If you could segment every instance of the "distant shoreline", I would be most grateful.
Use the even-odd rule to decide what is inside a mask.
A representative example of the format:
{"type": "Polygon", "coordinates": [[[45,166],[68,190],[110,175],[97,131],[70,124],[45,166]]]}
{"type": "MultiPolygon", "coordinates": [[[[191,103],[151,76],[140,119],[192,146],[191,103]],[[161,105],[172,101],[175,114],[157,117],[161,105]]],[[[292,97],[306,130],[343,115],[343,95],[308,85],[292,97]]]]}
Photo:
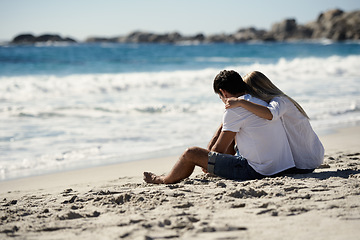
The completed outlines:
{"type": "Polygon", "coordinates": [[[360,31],[358,27],[360,24],[360,10],[357,11],[345,12],[339,9],[334,9],[320,14],[316,20],[303,25],[298,24],[294,18],[286,19],[273,25],[269,31],[252,27],[239,29],[237,32],[228,34],[223,33],[219,34],[213,34],[207,35],[200,33],[193,35],[183,35],[178,32],[173,32],[161,34],[145,31],[135,31],[123,36],[108,37],[96,36],[89,37],[84,41],[78,41],[70,37],[62,37],[57,34],[44,34],[39,36],[35,36],[30,33],[23,33],[18,35],[7,43],[14,44],[30,44],[54,42],[85,43],[95,43],[99,42],[112,43],[169,43],[173,44],[180,43],[240,43],[254,41],[261,41],[266,42],[306,40],[317,40],[326,39],[334,41],[360,40],[360,31]]]}
{"type": "Polygon", "coordinates": [[[161,43],[153,42],[103,42],[99,41],[95,42],[88,42],[82,41],[68,42],[64,41],[60,42],[49,41],[45,42],[27,43],[15,44],[8,41],[0,41],[0,47],[9,46],[30,46],[41,47],[48,46],[55,47],[59,46],[59,47],[88,45],[89,46],[93,45],[95,46],[99,44],[120,45],[159,45],[157,44],[180,46],[204,45],[223,44],[267,44],[274,44],[278,43],[280,44],[284,43],[289,44],[333,44],[340,43],[338,44],[345,43],[343,44],[352,43],[360,43],[360,39],[351,40],[353,39],[341,41],[336,41],[329,39],[321,38],[323,39],[301,39],[295,40],[273,41],[251,40],[244,42],[209,42],[187,41],[181,41],[173,43],[159,42],[161,43]]]}

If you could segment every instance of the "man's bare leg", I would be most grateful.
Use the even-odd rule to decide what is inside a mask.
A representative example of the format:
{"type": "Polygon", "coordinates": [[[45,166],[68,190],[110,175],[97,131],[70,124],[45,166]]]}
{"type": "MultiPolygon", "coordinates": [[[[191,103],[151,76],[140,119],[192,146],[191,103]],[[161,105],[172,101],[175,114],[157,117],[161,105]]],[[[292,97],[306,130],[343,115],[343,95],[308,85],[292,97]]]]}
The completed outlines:
{"type": "Polygon", "coordinates": [[[144,175],[143,178],[145,182],[149,183],[160,184],[164,183],[164,179],[163,181],[164,176],[157,176],[156,174],[149,172],[144,172],[143,175],[144,175]]]}
{"type": "Polygon", "coordinates": [[[167,184],[176,183],[190,176],[194,170],[195,166],[199,166],[207,170],[208,160],[208,156],[209,150],[197,147],[193,147],[186,150],[179,159],[172,169],[168,175],[164,176],[159,176],[155,174],[148,172],[144,172],[144,181],[148,183],[161,184],[167,184]]]}

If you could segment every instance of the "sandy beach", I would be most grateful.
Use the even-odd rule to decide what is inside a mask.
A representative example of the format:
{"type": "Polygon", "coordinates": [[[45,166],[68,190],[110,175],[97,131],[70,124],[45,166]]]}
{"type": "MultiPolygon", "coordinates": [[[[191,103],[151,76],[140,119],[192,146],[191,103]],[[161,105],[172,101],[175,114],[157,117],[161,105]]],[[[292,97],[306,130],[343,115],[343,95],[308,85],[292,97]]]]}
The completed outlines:
{"type": "Polygon", "coordinates": [[[347,239],[359,239],[360,231],[360,127],[352,127],[321,137],[325,150],[324,164],[311,174],[295,175],[248,181],[233,181],[205,175],[198,169],[187,179],[178,184],[164,185],[145,184],[142,179],[142,171],[151,171],[159,174],[168,172],[177,160],[177,156],[119,164],[0,182],[0,239],[181,239],[347,239]]]}

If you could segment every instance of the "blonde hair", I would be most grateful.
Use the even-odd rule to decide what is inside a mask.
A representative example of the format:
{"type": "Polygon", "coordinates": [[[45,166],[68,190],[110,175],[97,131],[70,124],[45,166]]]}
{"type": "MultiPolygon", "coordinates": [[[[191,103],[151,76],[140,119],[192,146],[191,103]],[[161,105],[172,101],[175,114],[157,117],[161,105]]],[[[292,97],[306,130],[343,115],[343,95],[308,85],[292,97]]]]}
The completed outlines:
{"type": "Polygon", "coordinates": [[[253,96],[258,98],[267,102],[269,102],[275,97],[280,96],[284,96],[288,98],[297,108],[305,117],[309,119],[309,118],[305,111],[304,110],[295,100],[288,96],[284,93],[278,88],[262,73],[257,71],[254,71],[249,73],[243,77],[244,82],[249,86],[250,90],[250,92],[253,96]]]}

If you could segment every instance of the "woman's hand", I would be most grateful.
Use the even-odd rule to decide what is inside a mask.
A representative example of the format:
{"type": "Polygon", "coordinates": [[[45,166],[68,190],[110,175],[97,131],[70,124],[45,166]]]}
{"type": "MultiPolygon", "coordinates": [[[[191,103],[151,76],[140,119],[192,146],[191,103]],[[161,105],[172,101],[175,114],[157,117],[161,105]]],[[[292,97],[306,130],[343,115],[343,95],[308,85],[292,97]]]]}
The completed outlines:
{"type": "Polygon", "coordinates": [[[243,101],[243,99],[240,99],[232,97],[231,98],[227,98],[225,101],[225,108],[227,109],[231,108],[240,107],[241,105],[241,101],[243,101]]]}

